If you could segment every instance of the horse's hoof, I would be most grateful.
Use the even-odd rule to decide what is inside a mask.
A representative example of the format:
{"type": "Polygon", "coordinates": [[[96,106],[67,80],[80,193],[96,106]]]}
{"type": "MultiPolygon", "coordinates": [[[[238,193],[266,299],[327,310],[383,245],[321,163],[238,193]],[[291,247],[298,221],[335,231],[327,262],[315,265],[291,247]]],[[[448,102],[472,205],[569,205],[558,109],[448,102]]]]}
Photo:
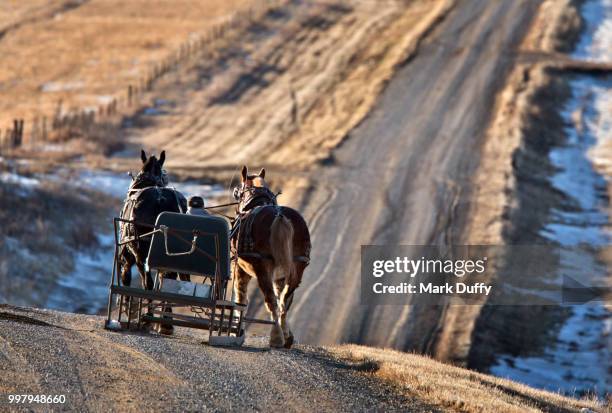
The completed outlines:
{"type": "Polygon", "coordinates": [[[292,334],[285,338],[285,341],[284,348],[289,349],[291,348],[294,342],[294,338],[293,334],[292,334]]]}
{"type": "Polygon", "coordinates": [[[283,348],[284,346],[284,342],[281,340],[282,341],[274,340],[270,340],[270,347],[273,348],[283,348]]]}
{"type": "Polygon", "coordinates": [[[171,325],[167,325],[159,324],[156,329],[159,334],[166,335],[172,335],[174,332],[174,327],[171,325]]]}
{"type": "Polygon", "coordinates": [[[284,347],[285,341],[283,335],[283,333],[280,327],[276,325],[272,327],[270,338],[270,347],[276,348],[280,348],[284,347]]]}

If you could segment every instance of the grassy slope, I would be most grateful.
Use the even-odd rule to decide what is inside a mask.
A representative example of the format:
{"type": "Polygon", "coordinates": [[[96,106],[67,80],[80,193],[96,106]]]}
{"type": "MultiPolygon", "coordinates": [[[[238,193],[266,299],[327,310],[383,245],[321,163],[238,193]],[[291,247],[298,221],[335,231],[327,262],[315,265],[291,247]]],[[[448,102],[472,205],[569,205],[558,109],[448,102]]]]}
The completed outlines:
{"type": "Polygon", "coordinates": [[[62,183],[46,182],[34,188],[26,188],[10,183],[0,183],[0,300],[4,297],[11,297],[12,303],[37,303],[43,306],[58,276],[71,272],[74,266],[73,257],[74,252],[87,250],[98,245],[96,234],[103,228],[108,228],[110,211],[118,209],[117,202],[107,196],[90,191],[71,188],[62,183]]]}
{"type": "Polygon", "coordinates": [[[173,168],[230,168],[241,161],[256,164],[308,167],[325,158],[367,114],[397,67],[412,55],[426,32],[449,8],[452,2],[447,0],[426,0],[406,2],[387,2],[383,8],[375,2],[348,1],[307,3],[285,6],[275,15],[268,15],[227,47],[214,61],[202,59],[156,85],[156,96],[173,102],[166,115],[147,119],[152,126],[130,132],[131,141],[159,149],[171,147],[173,156],[169,161],[173,168]]]}
{"type": "Polygon", "coordinates": [[[0,83],[2,87],[0,98],[0,126],[5,129],[13,117],[31,118],[36,115],[51,116],[59,99],[63,99],[64,108],[94,106],[126,89],[127,85],[140,78],[150,70],[149,64],[167,56],[191,35],[202,34],[220,19],[252,3],[247,0],[211,0],[204,2],[193,0],[132,0],[128,2],[116,0],[92,0],[81,5],[65,8],[66,1],[42,2],[9,2],[0,4],[0,29],[10,27],[0,40],[0,55],[6,56],[0,69],[0,83]]]}
{"type": "Polygon", "coordinates": [[[438,362],[423,356],[386,349],[380,349],[354,345],[345,345],[327,348],[331,354],[343,360],[350,360],[363,366],[362,370],[396,386],[409,397],[416,397],[429,404],[434,405],[445,411],[476,412],[567,412],[580,411],[585,408],[597,411],[612,411],[610,405],[604,406],[595,400],[578,400],[550,392],[534,389],[526,385],[438,362]]]}

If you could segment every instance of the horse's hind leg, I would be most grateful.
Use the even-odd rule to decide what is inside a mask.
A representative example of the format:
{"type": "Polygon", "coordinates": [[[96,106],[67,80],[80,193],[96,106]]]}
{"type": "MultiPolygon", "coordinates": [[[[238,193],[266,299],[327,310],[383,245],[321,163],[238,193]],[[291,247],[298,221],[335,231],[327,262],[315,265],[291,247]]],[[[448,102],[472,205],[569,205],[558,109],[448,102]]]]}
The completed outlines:
{"type": "Polygon", "coordinates": [[[141,281],[143,289],[148,290],[152,290],[154,285],[152,276],[150,271],[146,271],[144,263],[137,261],[136,260],[136,265],[138,269],[139,273],[141,277],[141,281]]]}
{"type": "Polygon", "coordinates": [[[283,347],[285,343],[283,331],[280,324],[280,309],[278,303],[278,299],[275,293],[272,279],[271,272],[261,271],[257,271],[257,278],[258,284],[264,296],[265,303],[266,307],[271,314],[274,324],[271,329],[270,344],[271,347],[283,347]]]}
{"type": "MultiPolygon", "coordinates": [[[[143,263],[136,259],[136,265],[140,275],[143,289],[148,290],[153,290],[153,279],[151,275],[150,271],[146,271],[143,263]]],[[[152,317],[153,313],[153,306],[151,300],[147,299],[147,315],[152,317]]],[[[149,322],[144,322],[143,325],[144,328],[147,329],[151,326],[149,322]]]]}
{"type": "Polygon", "coordinates": [[[131,268],[135,264],[135,260],[132,254],[125,247],[120,253],[118,260],[118,266],[120,271],[121,281],[124,286],[130,286],[131,284],[132,275],[131,268]]]}
{"type": "Polygon", "coordinates": [[[278,304],[279,308],[280,326],[283,334],[284,342],[284,347],[290,348],[293,343],[293,335],[289,327],[287,319],[287,307],[285,301],[285,297],[289,296],[289,285],[287,285],[285,277],[274,281],[274,288],[276,296],[279,297],[278,304]]]}
{"type": "MultiPolygon", "coordinates": [[[[237,265],[235,268],[235,271],[233,275],[234,279],[234,292],[233,300],[238,304],[244,305],[248,305],[248,285],[251,279],[251,277],[241,268],[237,265]]],[[[240,317],[240,311],[234,311],[233,314],[234,317],[240,317]]]]}
{"type": "Polygon", "coordinates": [[[247,293],[248,289],[248,285],[251,279],[251,278],[244,270],[237,266],[235,277],[234,291],[235,299],[236,303],[243,305],[248,305],[248,297],[247,293]]]}
{"type": "MultiPolygon", "coordinates": [[[[117,262],[117,268],[119,272],[122,286],[130,287],[132,278],[132,273],[131,269],[135,262],[134,257],[125,247],[119,254],[117,262]]],[[[134,305],[132,314],[128,314],[129,304],[130,297],[124,301],[118,298],[117,302],[118,306],[122,301],[123,304],[119,311],[125,314],[128,318],[128,319],[132,319],[135,315],[135,307],[134,305]]]]}
{"type": "MultiPolygon", "coordinates": [[[[165,335],[172,335],[174,332],[174,326],[170,324],[166,324],[158,323],[155,328],[158,333],[165,335]]],[[[172,311],[171,307],[167,305],[164,305],[162,310],[164,314],[161,318],[172,318],[167,315],[171,315],[172,311]]],[[[179,275],[175,272],[170,272],[168,273],[161,274],[162,277],[168,279],[176,280],[179,275]]]]}
{"type": "Polygon", "coordinates": [[[284,347],[290,349],[294,342],[294,336],[290,328],[288,320],[288,312],[293,301],[294,291],[299,285],[306,266],[304,264],[298,263],[295,268],[296,272],[295,277],[290,284],[289,280],[284,279],[275,280],[275,289],[276,293],[279,298],[280,320],[280,324],[282,329],[285,342],[284,347]]]}

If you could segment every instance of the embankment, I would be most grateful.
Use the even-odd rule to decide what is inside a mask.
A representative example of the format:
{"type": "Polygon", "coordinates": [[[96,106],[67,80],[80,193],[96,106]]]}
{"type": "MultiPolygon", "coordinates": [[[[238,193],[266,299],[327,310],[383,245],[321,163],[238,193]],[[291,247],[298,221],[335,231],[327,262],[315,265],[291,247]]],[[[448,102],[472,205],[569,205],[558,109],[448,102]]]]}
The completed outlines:
{"type": "Polygon", "coordinates": [[[245,347],[236,349],[207,347],[205,334],[179,328],[176,337],[168,338],[153,334],[115,333],[102,330],[103,318],[0,305],[0,402],[9,411],[37,410],[78,411],[285,411],[290,412],[313,411],[359,411],[538,412],[542,411],[577,412],[584,408],[604,412],[602,406],[592,401],[573,399],[534,389],[509,381],[445,365],[421,356],[357,346],[316,347],[300,345],[291,350],[269,350],[259,337],[249,337],[245,347]],[[65,403],[53,405],[7,404],[9,394],[65,395],[65,403]]]}
{"type": "MultiPolygon", "coordinates": [[[[495,115],[484,146],[482,161],[474,180],[474,195],[468,222],[467,243],[478,244],[532,245],[537,244],[557,245],[561,253],[579,245],[590,245],[589,249],[580,250],[581,269],[583,273],[605,274],[610,259],[601,256],[596,248],[609,244],[608,221],[609,198],[606,188],[609,178],[595,167],[589,154],[599,135],[607,133],[603,122],[590,103],[598,93],[594,83],[605,82],[606,69],[591,72],[589,64],[574,62],[565,69],[558,58],[573,59],[559,54],[573,51],[578,43],[588,43],[592,32],[589,20],[580,14],[584,1],[544,2],[520,50],[518,63],[496,105],[495,115]]],[[[465,361],[469,367],[511,377],[541,387],[579,393],[594,392],[603,397],[611,389],[611,373],[605,367],[611,351],[607,324],[612,316],[603,305],[573,307],[489,306],[451,309],[447,316],[448,326],[439,343],[440,358],[465,361]],[[454,323],[460,320],[470,320],[473,329],[458,333],[454,323]]],[[[569,269],[559,262],[558,274],[568,273],[569,269]]],[[[600,278],[595,283],[610,283],[606,278],[600,278]]],[[[560,275],[554,282],[561,283],[560,275]]]]}

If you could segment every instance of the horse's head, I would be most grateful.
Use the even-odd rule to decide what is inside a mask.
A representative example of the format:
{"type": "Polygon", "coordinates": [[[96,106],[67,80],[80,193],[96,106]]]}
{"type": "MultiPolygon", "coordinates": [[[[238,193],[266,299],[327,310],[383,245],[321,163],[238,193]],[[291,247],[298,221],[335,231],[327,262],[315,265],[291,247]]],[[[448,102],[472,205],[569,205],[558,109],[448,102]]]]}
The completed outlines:
{"type": "Polygon", "coordinates": [[[249,174],[247,166],[243,166],[241,174],[242,183],[243,187],[255,187],[268,188],[267,184],[265,181],[265,170],[263,167],[258,174],[254,175],[249,174]]]}
{"type": "Polygon", "coordinates": [[[276,197],[270,190],[265,180],[265,170],[263,167],[259,173],[254,175],[248,173],[248,168],[244,165],[241,172],[241,186],[234,188],[233,196],[239,203],[238,211],[243,212],[263,203],[276,204],[276,197]]]}
{"type": "Polygon", "coordinates": [[[149,186],[165,186],[168,184],[168,180],[166,172],[163,168],[163,165],[165,161],[165,151],[161,152],[159,159],[153,155],[147,158],[145,151],[141,150],[142,167],[132,186],[134,188],[141,188],[149,186]]]}

